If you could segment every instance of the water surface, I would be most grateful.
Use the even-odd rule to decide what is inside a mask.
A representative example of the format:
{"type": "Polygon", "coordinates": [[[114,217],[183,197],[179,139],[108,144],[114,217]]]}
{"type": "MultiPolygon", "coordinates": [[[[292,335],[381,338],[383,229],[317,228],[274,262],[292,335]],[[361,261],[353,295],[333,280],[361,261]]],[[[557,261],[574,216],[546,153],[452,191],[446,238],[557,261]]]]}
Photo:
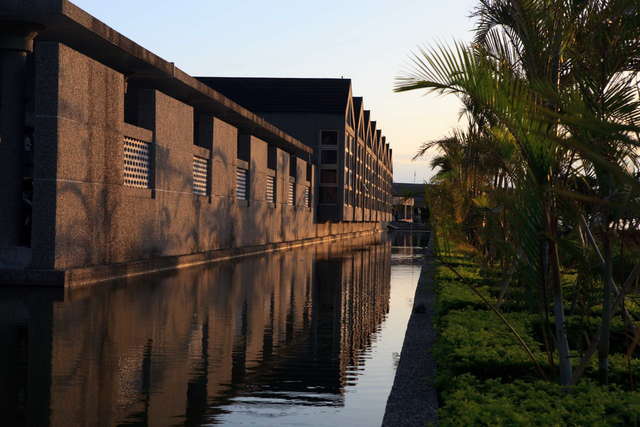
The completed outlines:
{"type": "Polygon", "coordinates": [[[367,238],[306,247],[158,275],[152,275],[79,289],[54,292],[3,289],[0,295],[0,401],[6,425],[75,426],[157,425],[356,426],[379,426],[393,379],[420,270],[414,239],[379,239],[367,238]]]}

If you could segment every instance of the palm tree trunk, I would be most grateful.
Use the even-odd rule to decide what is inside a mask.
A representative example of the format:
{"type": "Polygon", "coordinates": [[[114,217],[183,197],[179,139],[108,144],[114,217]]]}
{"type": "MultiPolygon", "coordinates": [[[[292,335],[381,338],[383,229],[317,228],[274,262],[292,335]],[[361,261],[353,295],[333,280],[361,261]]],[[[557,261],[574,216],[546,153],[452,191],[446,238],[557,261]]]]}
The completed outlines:
{"type": "Polygon", "coordinates": [[[547,223],[547,229],[549,233],[549,251],[550,277],[551,287],[553,291],[554,305],[554,319],[557,345],[559,357],[560,381],[561,385],[570,385],[572,378],[572,368],[570,356],[570,350],[566,326],[565,313],[560,273],[560,266],[557,242],[557,221],[554,216],[549,213],[546,215],[547,223]]]}
{"type": "Polygon", "coordinates": [[[604,246],[605,258],[605,262],[603,266],[604,280],[604,292],[599,345],[598,351],[599,365],[599,379],[602,384],[608,384],[608,357],[610,349],[610,327],[612,304],[611,298],[613,287],[613,266],[611,244],[609,230],[605,229],[603,242],[604,246]]]}

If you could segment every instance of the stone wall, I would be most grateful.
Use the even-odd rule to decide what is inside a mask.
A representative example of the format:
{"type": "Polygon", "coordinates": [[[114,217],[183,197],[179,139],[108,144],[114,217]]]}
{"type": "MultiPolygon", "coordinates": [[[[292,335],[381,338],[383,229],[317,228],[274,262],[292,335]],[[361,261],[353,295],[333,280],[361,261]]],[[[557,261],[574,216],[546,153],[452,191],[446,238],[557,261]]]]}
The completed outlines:
{"type": "Polygon", "coordinates": [[[289,178],[290,154],[277,148],[277,203],[269,204],[265,198],[266,175],[272,174],[267,165],[268,142],[248,135],[250,147],[250,198],[246,201],[236,200],[235,193],[238,136],[245,137],[242,130],[215,117],[199,115],[202,129],[207,129],[198,145],[194,145],[194,108],[157,90],[145,89],[141,107],[149,118],[136,123],[147,128],[124,123],[125,78],[122,74],[63,45],[51,42],[40,42],[36,50],[37,99],[36,104],[36,174],[34,208],[33,268],[61,270],[199,253],[221,249],[262,245],[379,229],[379,224],[347,223],[315,224],[313,210],[304,205],[304,187],[315,190],[313,182],[307,181],[307,162],[297,157],[295,177],[289,178]],[[155,168],[150,190],[123,186],[123,139],[127,136],[151,142],[155,168]],[[193,194],[192,168],[194,154],[210,160],[210,195],[202,196],[193,194]],[[296,196],[295,207],[286,203],[290,180],[295,180],[296,196]]]}

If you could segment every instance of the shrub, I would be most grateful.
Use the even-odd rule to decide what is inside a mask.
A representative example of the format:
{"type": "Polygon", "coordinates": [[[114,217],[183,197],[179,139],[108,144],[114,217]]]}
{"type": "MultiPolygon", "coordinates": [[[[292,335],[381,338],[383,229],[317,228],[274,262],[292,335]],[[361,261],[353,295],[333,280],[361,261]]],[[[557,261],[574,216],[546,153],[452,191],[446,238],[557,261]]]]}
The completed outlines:
{"type": "MultiPolygon", "coordinates": [[[[618,385],[628,390],[640,391],[640,360],[637,358],[631,358],[628,362],[624,354],[617,353],[609,355],[609,381],[618,385]]],[[[593,357],[591,366],[587,370],[586,375],[592,378],[596,379],[598,378],[597,357],[593,357]]]]}
{"type": "MultiPolygon", "coordinates": [[[[449,377],[468,372],[483,378],[494,377],[511,378],[523,376],[536,375],[535,366],[506,325],[491,311],[466,309],[451,311],[440,319],[440,335],[434,347],[434,355],[438,363],[438,383],[446,382],[449,377]]],[[[504,315],[510,323],[521,335],[523,339],[539,360],[543,359],[537,342],[531,338],[531,315],[524,313],[510,313],[504,315]]]]}
{"type": "Polygon", "coordinates": [[[557,384],[542,381],[526,382],[518,380],[511,383],[503,383],[497,380],[482,381],[470,375],[464,375],[450,380],[453,384],[450,393],[445,394],[444,404],[439,411],[439,418],[441,426],[484,425],[498,426],[563,425],[572,426],[637,425],[640,421],[640,392],[625,392],[614,386],[610,387],[599,386],[594,383],[585,381],[567,393],[557,384]]]}
{"type": "MultiPolygon", "coordinates": [[[[484,309],[488,308],[478,295],[473,292],[468,285],[458,282],[460,281],[439,280],[438,285],[438,294],[437,313],[441,316],[452,310],[459,310],[467,308],[484,309]]],[[[493,302],[493,300],[490,296],[488,286],[475,287],[480,293],[493,302]]]]}

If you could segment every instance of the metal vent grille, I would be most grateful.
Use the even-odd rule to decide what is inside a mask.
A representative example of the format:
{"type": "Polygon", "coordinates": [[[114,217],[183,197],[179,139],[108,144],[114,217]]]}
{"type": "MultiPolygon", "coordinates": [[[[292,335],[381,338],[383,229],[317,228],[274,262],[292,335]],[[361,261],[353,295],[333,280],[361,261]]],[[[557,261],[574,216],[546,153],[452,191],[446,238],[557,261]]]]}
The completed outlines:
{"type": "Polygon", "coordinates": [[[128,137],[124,137],[124,185],[129,187],[142,188],[150,188],[151,176],[151,144],[140,140],[128,137]]]}
{"type": "Polygon", "coordinates": [[[304,193],[304,197],[305,207],[307,208],[311,208],[311,194],[310,187],[305,187],[304,193]]]}
{"type": "Polygon", "coordinates": [[[275,204],[276,200],[276,184],[275,177],[271,176],[267,176],[266,187],[265,197],[267,202],[275,204]]]}
{"type": "Polygon", "coordinates": [[[288,200],[288,204],[292,206],[295,206],[295,197],[296,199],[295,190],[295,182],[291,182],[289,183],[288,200]]]}
{"type": "Polygon", "coordinates": [[[239,200],[248,200],[248,170],[243,168],[236,168],[236,198],[239,200]]]}
{"type": "Polygon", "coordinates": [[[198,195],[202,195],[204,196],[208,195],[208,187],[209,163],[207,159],[202,157],[197,156],[193,155],[193,193],[198,195]]]}

